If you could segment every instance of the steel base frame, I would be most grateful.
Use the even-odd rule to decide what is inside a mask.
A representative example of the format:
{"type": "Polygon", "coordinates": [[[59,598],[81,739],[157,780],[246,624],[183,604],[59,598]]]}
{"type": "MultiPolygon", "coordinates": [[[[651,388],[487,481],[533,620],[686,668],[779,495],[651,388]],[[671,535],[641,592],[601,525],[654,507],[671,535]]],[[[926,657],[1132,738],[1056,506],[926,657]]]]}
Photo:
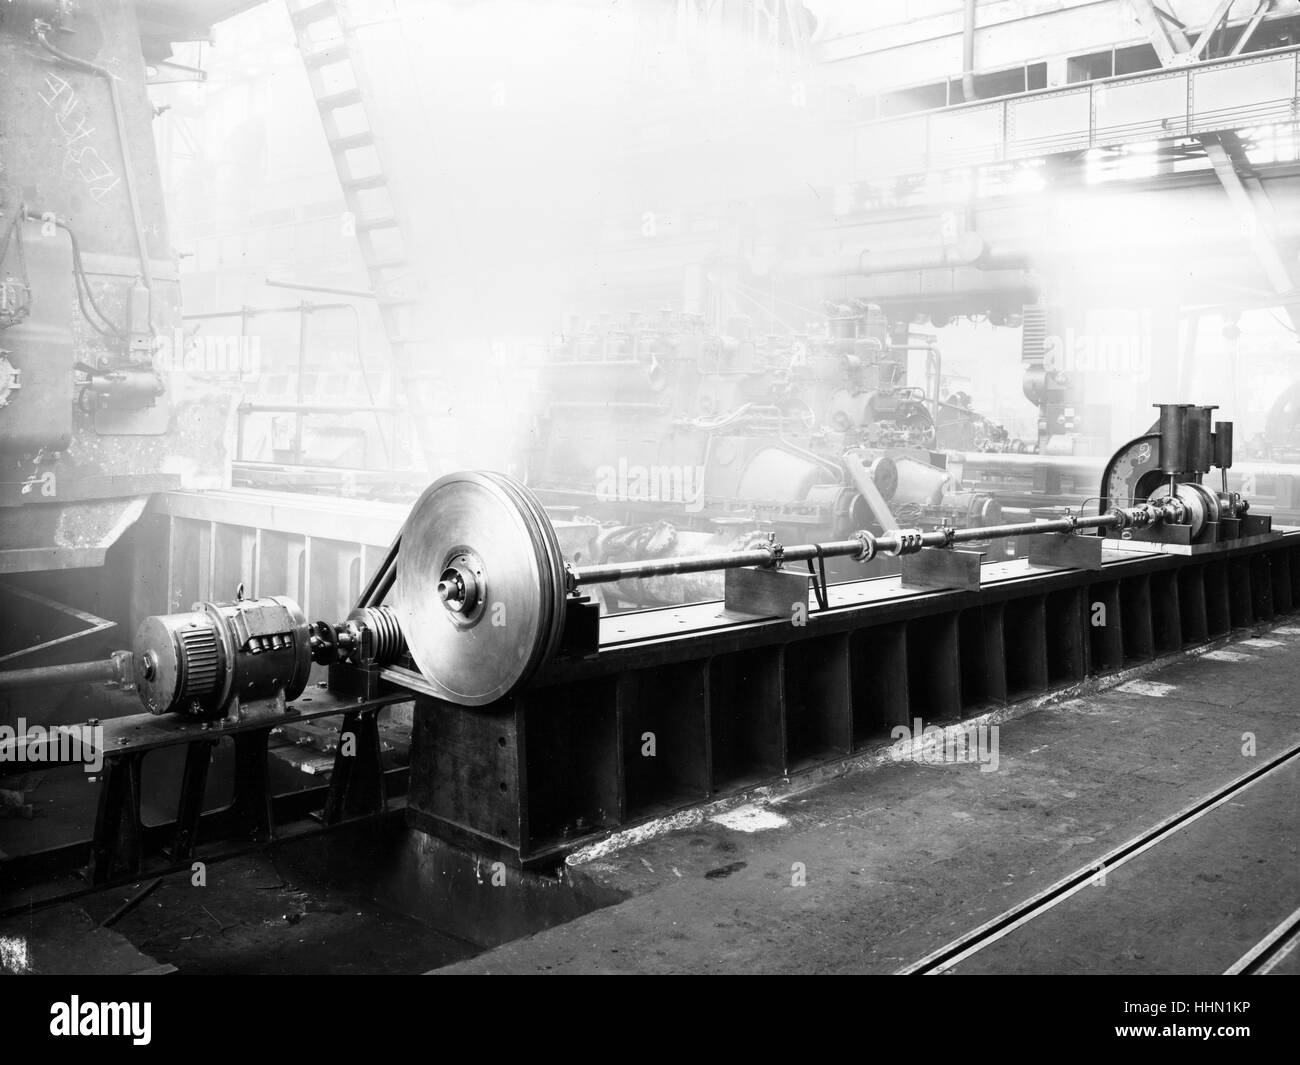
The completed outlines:
{"type": "Polygon", "coordinates": [[[556,660],[522,693],[489,707],[467,710],[425,695],[416,698],[407,817],[414,826],[459,845],[527,866],[552,865],[576,848],[628,826],[852,756],[885,741],[896,725],[951,723],[1171,655],[1292,612],[1300,600],[1300,531],[1261,542],[1197,555],[1114,553],[1092,570],[1049,569],[1018,561],[986,565],[981,591],[908,592],[890,577],[831,587],[831,609],[813,611],[806,626],[727,615],[718,603],[637,615],[643,628],[632,632],[628,617],[602,618],[602,648],[596,657],[556,660]],[[713,623],[691,631],[692,610],[713,623]]]}
{"type": "Polygon", "coordinates": [[[170,716],[135,715],[103,721],[103,759],[92,838],[8,857],[0,862],[0,886],[5,894],[0,916],[116,885],[189,868],[194,860],[215,861],[275,843],[400,809],[406,788],[407,767],[384,768],[377,719],[382,709],[410,697],[396,692],[371,698],[340,695],[309,687],[309,695],[282,713],[264,709],[224,728],[170,716]],[[341,715],[340,737],[352,735],[353,741],[336,749],[334,767],[327,785],[273,794],[267,745],[273,729],[283,724],[341,715]],[[142,816],[142,764],[152,751],[177,745],[186,749],[175,819],[159,824],[146,824],[142,816]],[[205,810],[213,748],[228,738],[235,749],[231,800],[221,808],[205,810]]]}

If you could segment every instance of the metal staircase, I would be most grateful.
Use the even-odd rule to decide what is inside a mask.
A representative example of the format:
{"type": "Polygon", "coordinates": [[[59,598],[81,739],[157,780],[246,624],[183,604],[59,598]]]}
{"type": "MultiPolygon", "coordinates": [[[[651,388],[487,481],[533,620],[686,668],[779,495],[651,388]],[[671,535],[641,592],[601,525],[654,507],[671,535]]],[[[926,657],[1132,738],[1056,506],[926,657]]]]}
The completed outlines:
{"type": "Polygon", "coordinates": [[[345,230],[355,234],[380,312],[415,434],[431,476],[442,471],[439,441],[448,432],[447,417],[438,413],[436,350],[425,300],[428,291],[409,249],[404,216],[385,151],[382,130],[377,128],[373,93],[367,91],[363,65],[357,59],[345,4],[337,0],[285,0],[346,204],[345,230]]]}

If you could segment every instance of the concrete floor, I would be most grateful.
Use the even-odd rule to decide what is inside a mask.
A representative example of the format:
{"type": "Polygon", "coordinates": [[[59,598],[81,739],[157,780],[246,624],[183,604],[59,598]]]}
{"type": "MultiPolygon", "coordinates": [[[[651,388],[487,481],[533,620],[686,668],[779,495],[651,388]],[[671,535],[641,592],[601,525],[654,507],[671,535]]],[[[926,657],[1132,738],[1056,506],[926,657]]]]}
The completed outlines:
{"type": "MultiPolygon", "coordinates": [[[[502,891],[479,862],[455,872],[426,863],[430,840],[402,830],[367,845],[335,839],[333,860],[298,843],[270,854],[213,865],[202,892],[172,876],[106,934],[93,926],[131,893],[125,889],[0,925],[0,936],[29,941],[32,967],[44,971],[135,971],[160,962],[186,972],[717,972],[891,972],[924,956],[1300,741],[1300,628],[1280,624],[1202,655],[1179,658],[1110,690],[1051,702],[999,721],[998,769],[862,758],[836,771],[805,776],[684,818],[658,836],[588,854],[553,878],[502,891]],[[483,946],[537,927],[541,912],[562,924],[474,955],[483,946]],[[404,916],[419,909],[439,930],[404,916]]],[[[1177,835],[957,967],[956,972],[1221,972],[1300,905],[1300,767],[1273,774],[1177,835]]],[[[1274,971],[1296,971],[1299,950],[1274,971]]]]}
{"type": "Polygon", "coordinates": [[[299,876],[291,864],[264,852],[210,865],[204,887],[194,887],[188,874],[168,876],[110,927],[99,926],[139,890],[140,884],[104,891],[79,901],[0,921],[0,942],[23,943],[22,964],[1,967],[42,974],[127,974],[167,968],[184,974],[268,975],[397,973],[418,974],[434,964],[471,955],[476,948],[345,890],[299,876]]]}
{"type": "Polygon", "coordinates": [[[1111,872],[1104,878],[955,967],[956,973],[1222,973],[1287,914],[1273,908],[1300,900],[1300,856],[1297,852],[1296,810],[1300,808],[1300,764],[1293,761],[1233,800],[1111,872]]]}
{"type": "MultiPolygon", "coordinates": [[[[512,972],[893,972],[1048,886],[1300,739],[1300,629],[1283,625],[1208,654],[1180,659],[1113,690],[1060,702],[1001,724],[998,771],[981,773],[976,765],[888,764],[759,804],[786,823],[763,831],[738,831],[710,821],[596,860],[579,873],[631,894],[628,900],[440,970],[463,973],[512,972]],[[1255,755],[1243,754],[1247,732],[1254,736],[1255,755]]],[[[959,967],[958,972],[1221,972],[1300,904],[1300,771],[1281,771],[1042,918],[959,967]]]]}

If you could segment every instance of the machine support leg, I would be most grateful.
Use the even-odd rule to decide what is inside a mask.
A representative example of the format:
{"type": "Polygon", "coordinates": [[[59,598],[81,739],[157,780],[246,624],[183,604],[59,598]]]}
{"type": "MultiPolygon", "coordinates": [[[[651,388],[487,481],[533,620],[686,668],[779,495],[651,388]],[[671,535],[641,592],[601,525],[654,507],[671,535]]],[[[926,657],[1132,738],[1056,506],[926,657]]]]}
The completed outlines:
{"type": "Polygon", "coordinates": [[[100,785],[99,799],[87,876],[92,884],[101,884],[117,877],[127,877],[137,875],[142,868],[141,767],[143,752],[107,757],[100,785]]]}
{"type": "Polygon", "coordinates": [[[347,712],[341,726],[329,791],[322,816],[324,823],[333,824],[346,819],[379,813],[386,808],[386,792],[377,719],[378,709],[347,712]]]}
{"type": "Polygon", "coordinates": [[[982,552],[959,550],[947,548],[923,548],[920,552],[902,557],[901,587],[932,590],[956,590],[979,591],[981,584],[981,568],[982,552]]]}
{"type": "Polygon", "coordinates": [[[180,791],[174,837],[169,852],[170,859],[178,863],[193,857],[197,836],[198,823],[202,815],[209,768],[215,741],[204,740],[188,744],[180,791]]]}
{"type": "Polygon", "coordinates": [[[234,834],[260,842],[269,841],[274,834],[268,759],[268,745],[270,728],[238,734],[234,737],[235,758],[234,797],[226,812],[230,831],[234,834]]]}

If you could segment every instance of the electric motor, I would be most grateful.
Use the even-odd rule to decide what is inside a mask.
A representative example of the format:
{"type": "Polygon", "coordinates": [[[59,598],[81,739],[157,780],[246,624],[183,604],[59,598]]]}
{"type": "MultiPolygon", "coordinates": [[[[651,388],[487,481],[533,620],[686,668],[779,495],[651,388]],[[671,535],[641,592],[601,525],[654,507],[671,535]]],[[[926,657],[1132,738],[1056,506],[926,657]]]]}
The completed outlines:
{"type": "Polygon", "coordinates": [[[201,716],[228,716],[244,703],[294,699],[305,689],[312,663],[308,624],[299,606],[288,597],[274,596],[223,603],[198,603],[188,612],[147,617],[136,632],[134,647],[134,673],[138,695],[150,713],[180,712],[201,716]]]}

